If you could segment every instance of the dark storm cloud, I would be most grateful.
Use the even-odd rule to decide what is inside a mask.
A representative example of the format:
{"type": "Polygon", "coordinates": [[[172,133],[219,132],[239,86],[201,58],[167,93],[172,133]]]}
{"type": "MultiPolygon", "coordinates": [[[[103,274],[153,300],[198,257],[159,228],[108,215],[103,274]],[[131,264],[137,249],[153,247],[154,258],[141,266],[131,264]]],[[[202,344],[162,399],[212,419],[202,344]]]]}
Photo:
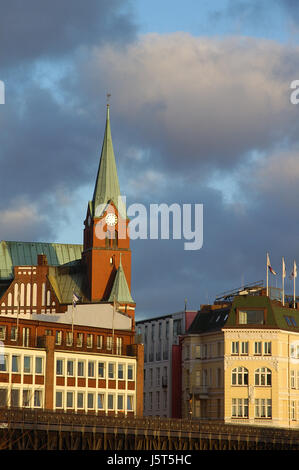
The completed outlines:
{"type": "Polygon", "coordinates": [[[0,16],[1,67],[18,65],[26,60],[35,60],[39,58],[50,58],[70,54],[73,49],[84,46],[97,45],[103,41],[116,42],[122,43],[134,37],[136,29],[132,21],[129,3],[118,0],[90,0],[86,2],[81,0],[25,0],[12,0],[1,3],[0,16]]]}

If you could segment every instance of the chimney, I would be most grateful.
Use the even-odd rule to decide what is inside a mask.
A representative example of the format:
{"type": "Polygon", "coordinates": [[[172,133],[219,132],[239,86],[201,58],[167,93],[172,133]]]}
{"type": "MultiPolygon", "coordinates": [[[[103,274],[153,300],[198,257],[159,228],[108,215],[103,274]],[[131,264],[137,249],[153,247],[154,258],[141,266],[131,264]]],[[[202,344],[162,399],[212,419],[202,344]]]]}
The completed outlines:
{"type": "Polygon", "coordinates": [[[38,264],[38,266],[43,266],[48,265],[47,258],[48,257],[44,254],[38,254],[37,258],[38,264]]]}

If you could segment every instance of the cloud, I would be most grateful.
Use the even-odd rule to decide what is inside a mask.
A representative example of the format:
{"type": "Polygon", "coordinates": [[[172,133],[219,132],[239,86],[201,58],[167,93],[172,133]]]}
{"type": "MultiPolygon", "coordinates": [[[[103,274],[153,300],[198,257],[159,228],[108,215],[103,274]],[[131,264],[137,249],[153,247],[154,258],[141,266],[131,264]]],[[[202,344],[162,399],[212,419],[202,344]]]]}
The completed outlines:
{"type": "Polygon", "coordinates": [[[3,240],[28,241],[34,240],[37,232],[42,236],[49,236],[49,229],[48,222],[44,214],[39,209],[37,205],[17,198],[9,208],[0,211],[1,228],[0,229],[0,239],[3,240]]]}
{"type": "Polygon", "coordinates": [[[191,168],[209,169],[213,168],[231,169],[247,158],[251,151],[272,149],[284,139],[298,140],[295,130],[296,110],[290,104],[290,82],[296,75],[299,63],[297,47],[290,48],[271,41],[237,37],[224,39],[198,38],[182,33],[167,35],[147,35],[137,42],[129,44],[124,52],[110,45],[95,49],[92,55],[81,66],[84,71],[83,85],[93,94],[99,85],[110,86],[113,98],[112,115],[118,122],[122,121],[121,138],[133,141],[145,150],[150,149],[151,163],[172,171],[187,171],[191,168]],[[286,69],[280,68],[285,63],[286,69]]]}
{"type": "Polygon", "coordinates": [[[12,0],[8,2],[2,2],[0,14],[0,41],[3,46],[1,53],[1,66],[18,66],[23,62],[35,60],[39,58],[55,58],[70,54],[75,48],[94,45],[107,40],[121,44],[133,38],[136,33],[136,26],[134,25],[130,3],[119,0],[89,0],[85,2],[78,0],[50,0],[52,2],[36,0],[26,0],[26,4],[21,0],[12,0]]]}

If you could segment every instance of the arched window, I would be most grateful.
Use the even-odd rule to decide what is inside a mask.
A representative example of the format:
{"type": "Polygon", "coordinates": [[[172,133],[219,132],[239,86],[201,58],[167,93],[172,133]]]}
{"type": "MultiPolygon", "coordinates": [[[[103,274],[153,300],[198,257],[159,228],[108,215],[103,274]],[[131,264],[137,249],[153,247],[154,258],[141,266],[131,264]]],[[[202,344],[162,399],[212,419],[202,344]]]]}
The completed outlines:
{"type": "Polygon", "coordinates": [[[272,373],[270,369],[263,367],[261,368],[256,370],[255,373],[255,385],[258,386],[271,386],[272,382],[271,377],[272,379],[272,373]]]}
{"type": "Polygon", "coordinates": [[[248,385],[248,371],[246,368],[242,367],[238,367],[232,370],[232,385],[248,385]]]}

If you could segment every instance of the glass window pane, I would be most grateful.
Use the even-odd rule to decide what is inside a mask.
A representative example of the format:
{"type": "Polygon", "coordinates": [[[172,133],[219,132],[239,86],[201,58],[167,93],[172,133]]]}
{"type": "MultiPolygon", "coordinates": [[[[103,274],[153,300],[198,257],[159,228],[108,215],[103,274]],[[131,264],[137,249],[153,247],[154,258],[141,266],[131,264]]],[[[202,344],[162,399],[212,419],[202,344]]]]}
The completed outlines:
{"type": "Polygon", "coordinates": [[[98,409],[104,409],[104,394],[98,394],[98,409]]]}
{"type": "Polygon", "coordinates": [[[36,374],[40,374],[42,373],[42,369],[43,359],[42,357],[36,357],[35,366],[35,372],[36,374]]]}

